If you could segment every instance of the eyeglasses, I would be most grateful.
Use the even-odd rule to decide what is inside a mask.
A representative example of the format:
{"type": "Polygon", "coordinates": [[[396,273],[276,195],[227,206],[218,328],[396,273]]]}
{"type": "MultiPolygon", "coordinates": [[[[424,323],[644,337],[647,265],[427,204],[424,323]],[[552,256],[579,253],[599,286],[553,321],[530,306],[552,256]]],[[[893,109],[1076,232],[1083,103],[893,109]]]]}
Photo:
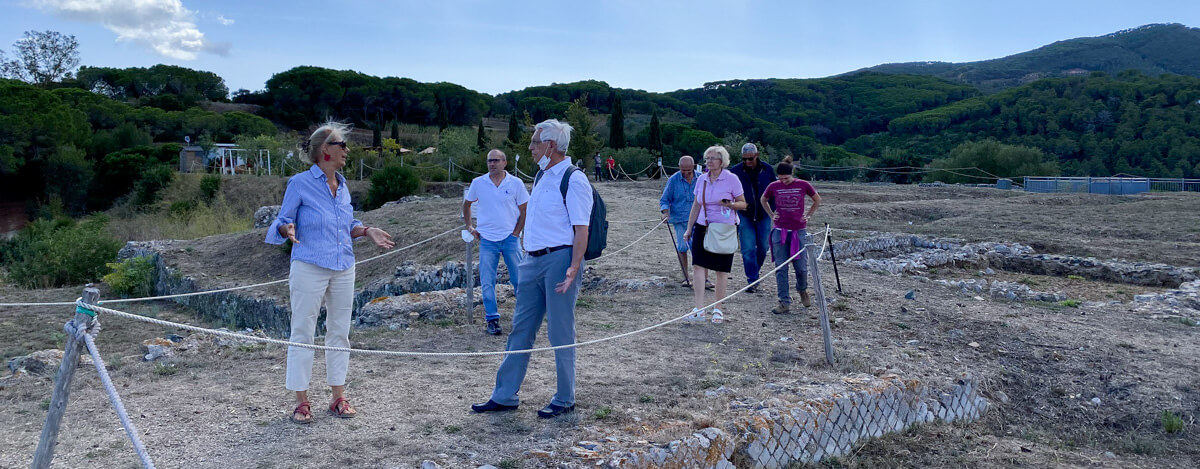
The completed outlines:
{"type": "Polygon", "coordinates": [[[347,142],[343,141],[331,141],[333,142],[328,142],[325,144],[332,146],[339,146],[343,149],[347,149],[347,142]]]}
{"type": "Polygon", "coordinates": [[[743,156],[742,161],[750,161],[755,160],[758,158],[756,157],[744,157],[743,156]]]}
{"type": "Polygon", "coordinates": [[[487,163],[491,164],[492,163],[500,163],[506,161],[502,159],[486,159],[487,163]]]}

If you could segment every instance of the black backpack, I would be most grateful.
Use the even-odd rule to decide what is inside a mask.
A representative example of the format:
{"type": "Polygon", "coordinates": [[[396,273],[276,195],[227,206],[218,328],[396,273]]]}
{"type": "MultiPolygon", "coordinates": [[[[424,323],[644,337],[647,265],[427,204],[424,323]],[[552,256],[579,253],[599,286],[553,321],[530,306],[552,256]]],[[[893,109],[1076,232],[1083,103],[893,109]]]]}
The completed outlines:
{"type": "MultiPolygon", "coordinates": [[[[593,201],[588,228],[589,237],[587,246],[584,256],[584,260],[591,260],[600,257],[602,252],[607,246],[607,235],[608,223],[606,219],[606,205],[593,185],[592,187],[593,201]]],[[[565,206],[569,185],[569,180],[574,171],[584,171],[573,165],[569,165],[563,175],[560,185],[560,190],[565,206]]],[[[535,186],[543,175],[543,171],[539,170],[535,176],[534,184],[535,186]]]]}

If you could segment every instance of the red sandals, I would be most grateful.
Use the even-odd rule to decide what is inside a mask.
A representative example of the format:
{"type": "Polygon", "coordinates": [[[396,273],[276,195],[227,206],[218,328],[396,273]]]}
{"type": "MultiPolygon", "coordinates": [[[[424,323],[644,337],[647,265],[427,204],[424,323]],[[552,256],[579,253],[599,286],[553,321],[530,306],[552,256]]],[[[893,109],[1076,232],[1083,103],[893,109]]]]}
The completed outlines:
{"type": "Polygon", "coordinates": [[[340,418],[353,418],[357,416],[357,412],[353,412],[349,402],[345,397],[337,397],[329,407],[329,412],[333,415],[340,418]]]}
{"type": "Polygon", "coordinates": [[[309,424],[314,420],[311,411],[311,407],[309,401],[305,401],[298,404],[290,418],[293,423],[302,424],[309,424]]]}

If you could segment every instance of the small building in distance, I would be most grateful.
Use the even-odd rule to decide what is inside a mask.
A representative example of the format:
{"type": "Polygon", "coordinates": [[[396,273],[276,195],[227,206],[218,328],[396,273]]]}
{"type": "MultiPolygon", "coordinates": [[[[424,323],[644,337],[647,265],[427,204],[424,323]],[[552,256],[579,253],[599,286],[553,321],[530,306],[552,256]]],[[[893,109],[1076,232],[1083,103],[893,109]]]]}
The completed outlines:
{"type": "Polygon", "coordinates": [[[179,159],[179,166],[178,170],[183,173],[200,172],[206,171],[207,165],[206,157],[201,146],[195,145],[188,145],[181,148],[179,159]]]}

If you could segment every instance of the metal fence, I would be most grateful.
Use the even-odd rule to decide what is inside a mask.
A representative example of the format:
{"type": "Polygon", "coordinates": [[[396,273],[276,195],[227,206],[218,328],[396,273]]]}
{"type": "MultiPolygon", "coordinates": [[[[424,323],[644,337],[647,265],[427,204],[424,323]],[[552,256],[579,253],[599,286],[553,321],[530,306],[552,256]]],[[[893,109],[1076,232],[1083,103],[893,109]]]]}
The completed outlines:
{"type": "Polygon", "coordinates": [[[1148,192],[1200,192],[1200,179],[1170,178],[1103,177],[1024,177],[1024,191],[1043,193],[1084,193],[1118,195],[1127,195],[1148,192]]]}

